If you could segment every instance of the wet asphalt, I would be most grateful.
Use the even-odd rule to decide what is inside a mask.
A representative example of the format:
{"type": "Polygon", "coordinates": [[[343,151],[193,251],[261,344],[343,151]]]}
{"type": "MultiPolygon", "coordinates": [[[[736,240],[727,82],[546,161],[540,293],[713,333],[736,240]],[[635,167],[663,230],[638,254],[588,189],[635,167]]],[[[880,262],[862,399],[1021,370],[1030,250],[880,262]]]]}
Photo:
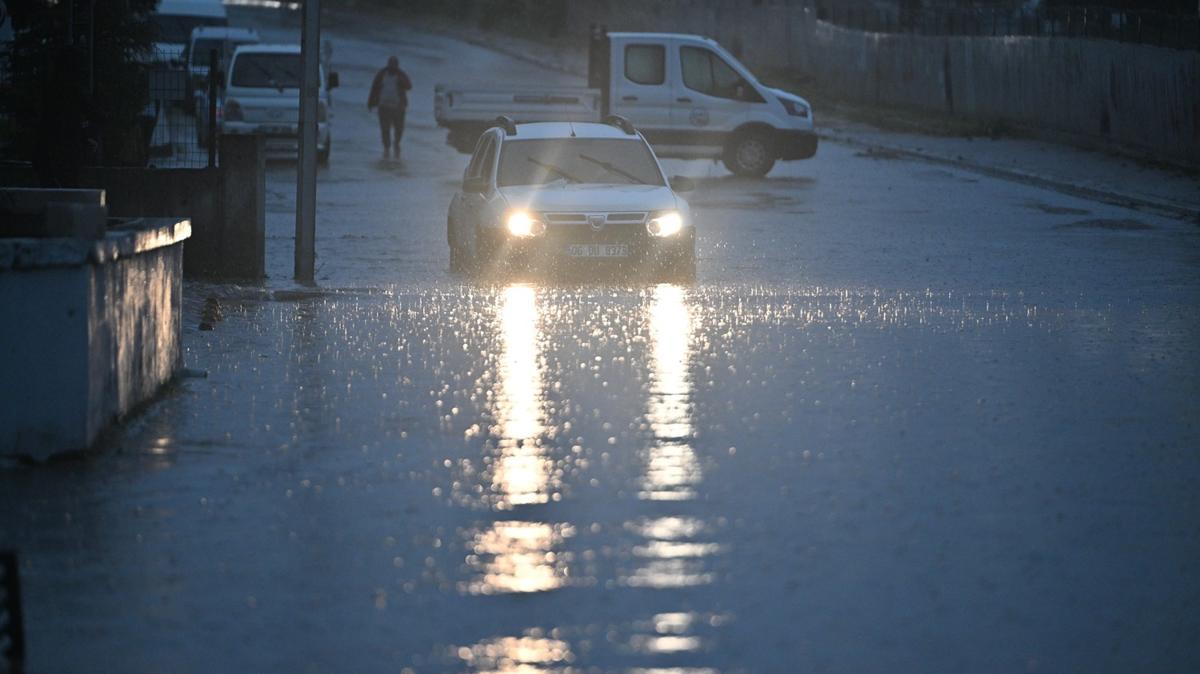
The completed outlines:
{"type": "MultiPolygon", "coordinates": [[[[1200,236],[1193,225],[952,170],[824,144],[815,160],[780,165],[764,180],[737,180],[712,163],[667,161],[668,171],[700,179],[690,198],[699,224],[699,269],[695,283],[468,279],[448,273],[444,213],[468,158],[449,149],[432,119],[432,86],[439,81],[575,82],[572,78],[391,21],[334,17],[325,24],[343,86],[335,92],[333,164],[319,175],[317,287],[291,283],[295,165],[271,164],[268,174],[268,273],[265,284],[186,285],[185,364],[207,376],[183,380],[87,458],[0,469],[0,544],[21,550],[31,672],[575,672],[1178,672],[1200,664],[1200,496],[1200,236]],[[383,161],[365,98],[372,74],[392,52],[416,82],[401,160],[383,161]]],[[[244,13],[270,39],[295,35],[276,15],[244,13]]]]}

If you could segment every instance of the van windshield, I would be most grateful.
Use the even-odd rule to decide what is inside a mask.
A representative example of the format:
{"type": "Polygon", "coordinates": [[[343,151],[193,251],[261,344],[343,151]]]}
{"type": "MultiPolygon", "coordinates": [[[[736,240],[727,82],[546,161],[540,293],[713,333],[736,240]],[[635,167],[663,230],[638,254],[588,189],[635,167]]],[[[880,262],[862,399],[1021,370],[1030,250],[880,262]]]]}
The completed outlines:
{"type": "Polygon", "coordinates": [[[234,63],[231,82],[234,87],[291,88],[300,88],[302,69],[301,55],[297,54],[253,53],[241,53],[234,63]]]}
{"type": "Polygon", "coordinates": [[[560,139],[507,140],[502,146],[497,181],[498,186],[535,185],[564,181],[569,183],[665,185],[664,180],[648,147],[639,139],[564,138],[560,139]]]}

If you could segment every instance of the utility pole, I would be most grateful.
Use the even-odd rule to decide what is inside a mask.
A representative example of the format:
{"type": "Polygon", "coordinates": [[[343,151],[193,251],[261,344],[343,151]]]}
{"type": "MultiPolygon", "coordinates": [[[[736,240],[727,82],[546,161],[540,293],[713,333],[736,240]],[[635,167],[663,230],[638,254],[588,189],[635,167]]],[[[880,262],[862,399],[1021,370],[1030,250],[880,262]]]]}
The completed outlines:
{"type": "Polygon", "coordinates": [[[297,281],[304,283],[313,283],[315,270],[315,230],[317,145],[317,105],[320,92],[319,62],[320,58],[320,0],[304,0],[301,4],[302,18],[301,50],[302,66],[299,119],[299,161],[298,170],[294,276],[297,281]]]}

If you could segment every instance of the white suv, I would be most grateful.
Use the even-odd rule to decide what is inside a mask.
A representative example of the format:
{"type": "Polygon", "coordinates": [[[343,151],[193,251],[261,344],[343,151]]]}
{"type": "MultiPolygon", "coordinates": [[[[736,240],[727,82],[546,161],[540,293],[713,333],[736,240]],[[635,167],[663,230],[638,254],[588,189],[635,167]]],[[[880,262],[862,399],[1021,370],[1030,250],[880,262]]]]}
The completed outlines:
{"type": "MultiPolygon", "coordinates": [[[[641,270],[691,276],[695,268],[695,232],[688,203],[675,192],[645,138],[625,119],[613,116],[604,123],[560,122],[520,124],[503,117],[480,137],[463,179],[462,188],[450,202],[447,233],[452,271],[486,272],[497,267],[532,266],[564,270],[602,267],[633,271],[641,270]]],[[[673,186],[681,191],[692,189],[691,180],[676,177],[673,186]]]]}
{"type": "MultiPolygon", "coordinates": [[[[295,157],[299,150],[298,131],[300,85],[302,72],[301,50],[298,45],[241,45],[234,51],[227,74],[221,130],[225,133],[236,134],[263,133],[266,138],[267,157],[295,157]]],[[[337,73],[331,73],[328,80],[321,66],[318,108],[318,161],[327,165],[331,150],[332,99],[329,91],[338,85],[337,73]]]]}

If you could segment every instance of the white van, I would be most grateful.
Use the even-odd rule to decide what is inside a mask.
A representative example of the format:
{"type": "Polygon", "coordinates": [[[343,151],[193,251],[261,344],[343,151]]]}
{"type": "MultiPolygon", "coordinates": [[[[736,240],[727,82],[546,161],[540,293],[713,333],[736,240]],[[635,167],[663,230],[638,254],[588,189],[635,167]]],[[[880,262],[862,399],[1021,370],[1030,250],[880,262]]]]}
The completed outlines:
{"type": "Polygon", "coordinates": [[[484,86],[439,84],[435,89],[435,117],[439,125],[449,130],[448,143],[462,151],[470,151],[480,133],[502,114],[520,122],[549,121],[599,121],[613,113],[627,118],[642,132],[660,158],[720,158],[733,173],[749,176],[764,176],[778,160],[808,159],[815,155],[818,143],[811,105],[803,97],[762,84],[747,68],[712,39],[694,35],[663,33],[613,33],[593,35],[590,50],[588,87],[489,84],[484,86]]]}
{"type": "Polygon", "coordinates": [[[228,26],[228,19],[225,7],[222,0],[160,0],[153,19],[157,32],[154,46],[156,61],[167,62],[173,65],[183,65],[185,58],[185,51],[193,29],[202,26],[228,26]]]}
{"type": "Polygon", "coordinates": [[[190,100],[191,108],[196,117],[197,140],[203,147],[208,143],[210,75],[210,61],[213,50],[217,52],[217,71],[214,75],[216,87],[215,106],[218,126],[224,98],[225,69],[237,47],[244,45],[260,43],[258,33],[252,29],[232,27],[199,27],[193,29],[186,53],[187,68],[192,96],[190,100]]]}
{"type": "MultiPolygon", "coordinates": [[[[297,45],[260,44],[239,46],[233,53],[226,77],[224,107],[220,127],[225,134],[264,134],[268,157],[297,157],[299,146],[299,104],[302,69],[301,48],[297,45]]],[[[318,108],[318,161],[323,165],[328,163],[331,150],[332,97],[329,92],[338,85],[337,73],[330,73],[327,79],[323,65],[319,70],[320,76],[318,108]]]]}

